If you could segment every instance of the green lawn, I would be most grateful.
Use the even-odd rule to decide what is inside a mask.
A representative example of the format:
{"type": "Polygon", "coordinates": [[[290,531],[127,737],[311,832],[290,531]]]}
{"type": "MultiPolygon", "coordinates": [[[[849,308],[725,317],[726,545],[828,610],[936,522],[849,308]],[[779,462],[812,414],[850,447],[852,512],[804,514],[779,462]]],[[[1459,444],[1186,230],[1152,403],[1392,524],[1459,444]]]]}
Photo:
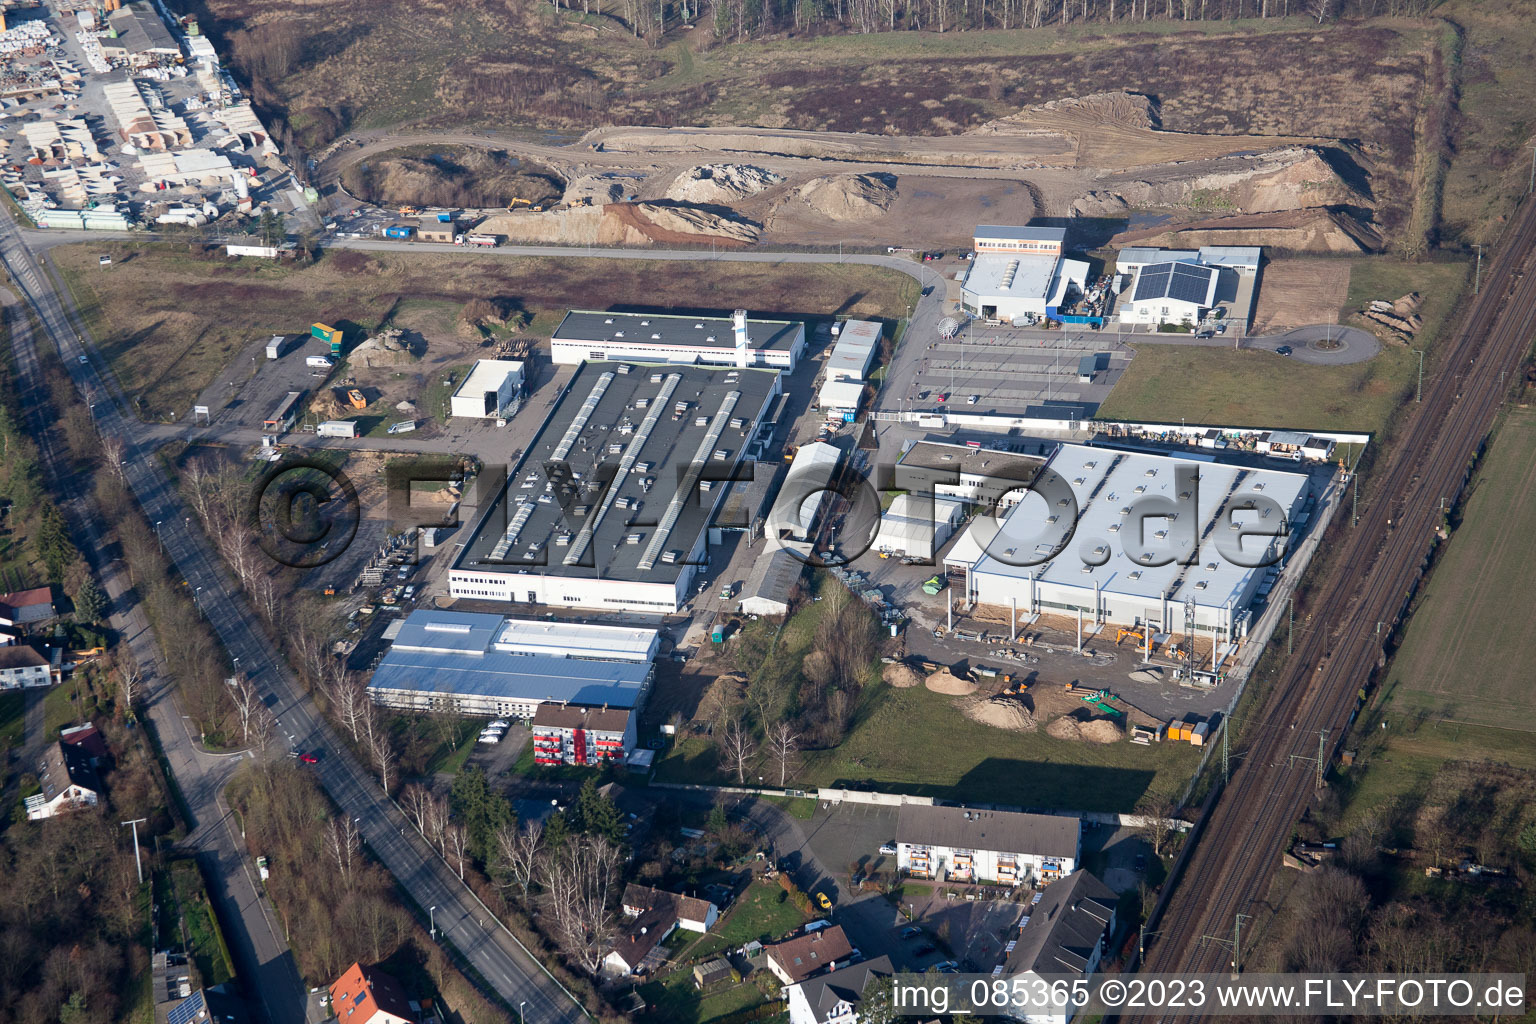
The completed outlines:
{"type": "Polygon", "coordinates": [[[654,1018],[676,1024],[704,1024],[764,1002],[762,992],[751,982],[741,982],[707,995],[701,995],[694,987],[691,970],[681,970],[640,987],[639,991],[650,1006],[654,1018]]]}
{"type": "Polygon", "coordinates": [[[25,694],[21,692],[0,693],[0,749],[7,749],[21,745],[24,738],[24,716],[26,700],[25,694]]]}
{"type": "MultiPolygon", "coordinates": [[[[1397,343],[1387,343],[1376,357],[1363,363],[1337,367],[1311,365],[1260,351],[1150,344],[1139,345],[1132,363],[1097,414],[1102,419],[1162,422],[1179,421],[1217,425],[1381,431],[1397,408],[1413,395],[1419,364],[1417,353],[1397,343]]],[[[1424,296],[1424,325],[1416,345],[1426,347],[1425,376],[1434,373],[1433,344],[1467,275],[1466,263],[1405,263],[1385,256],[1350,261],[1350,288],[1340,321],[1372,299],[1394,299],[1413,290],[1424,296]]]]}
{"type": "MultiPolygon", "coordinates": [[[[44,736],[54,738],[64,728],[81,723],[81,714],[78,703],[73,700],[76,688],[72,683],[67,682],[50,689],[44,699],[44,736]]],[[[82,695],[86,692],[82,684],[81,691],[82,695]]]]}
{"type": "Polygon", "coordinates": [[[1530,456],[1536,448],[1536,410],[1514,410],[1503,423],[1479,470],[1475,489],[1416,609],[1388,676],[1398,714],[1431,718],[1448,724],[1520,731],[1528,749],[1536,749],[1528,733],[1536,730],[1536,691],[1530,686],[1530,666],[1536,655],[1536,622],[1526,601],[1510,597],[1529,591],[1529,568],[1536,556],[1536,464],[1530,456]]]}
{"type": "Polygon", "coordinates": [[[695,961],[754,940],[766,943],[782,937],[805,923],[805,918],[788,899],[784,890],[776,883],[754,880],[721,921],[709,932],[687,947],[676,947],[673,959],[695,961]]]}
{"type": "Polygon", "coordinates": [[[182,926],[185,926],[186,950],[197,969],[203,985],[210,986],[231,980],[233,974],[228,952],[212,911],[201,874],[194,860],[181,859],[172,862],[168,870],[157,872],[154,879],[159,923],[159,940],[166,948],[180,948],[182,941],[182,926]]]}

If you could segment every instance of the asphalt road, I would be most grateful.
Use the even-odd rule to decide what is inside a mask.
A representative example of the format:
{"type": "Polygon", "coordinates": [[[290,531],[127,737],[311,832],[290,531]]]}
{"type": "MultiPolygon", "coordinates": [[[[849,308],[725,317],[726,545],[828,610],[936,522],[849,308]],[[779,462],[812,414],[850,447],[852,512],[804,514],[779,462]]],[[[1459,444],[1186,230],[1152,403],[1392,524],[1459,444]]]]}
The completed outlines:
{"type": "MultiPolygon", "coordinates": [[[[90,407],[100,433],[131,441],[124,460],[127,482],[235,665],[272,696],[282,741],[298,749],[324,749],[328,753],[319,767],[320,780],[342,812],[357,819],[365,842],[424,911],[435,906],[438,931],[511,1007],[526,1006],[528,1021],[551,1022],[583,1020],[584,1012],[488,913],[421,837],[408,828],[402,815],[339,742],[279,658],[233,580],[229,577],[153,455],[153,447],[139,443],[139,425],[124,414],[121,393],[109,376],[99,370],[60,297],[66,294],[34,259],[18,227],[8,218],[0,217],[0,249],[11,275],[61,353],[66,368],[90,407]]],[[[202,810],[196,831],[239,908],[245,935],[231,936],[237,947],[250,947],[247,978],[270,1024],[284,1024],[303,1019],[303,991],[286,953],[264,940],[261,903],[238,892],[244,862],[228,848],[228,830],[207,827],[219,817],[217,772],[188,770],[200,761],[186,729],[162,729],[161,738],[181,786],[202,810]]],[[[99,552],[100,542],[91,529],[84,540],[99,552]]]]}

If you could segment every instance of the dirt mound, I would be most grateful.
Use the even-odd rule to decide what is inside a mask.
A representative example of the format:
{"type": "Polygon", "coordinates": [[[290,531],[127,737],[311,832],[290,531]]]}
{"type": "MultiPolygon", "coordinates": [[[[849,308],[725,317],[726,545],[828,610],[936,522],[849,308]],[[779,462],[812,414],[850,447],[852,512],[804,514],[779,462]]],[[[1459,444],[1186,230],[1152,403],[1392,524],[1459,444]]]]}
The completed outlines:
{"type": "Polygon", "coordinates": [[[478,231],[502,236],[512,242],[547,242],[582,245],[595,244],[639,245],[712,243],[728,247],[750,244],[757,240],[761,226],[748,220],[730,218],[701,209],[664,202],[614,203],[539,213],[504,214],[489,218],[477,227],[478,231]]]}
{"type": "Polygon", "coordinates": [[[978,687],[974,684],[955,676],[947,669],[943,669],[928,676],[924,684],[931,691],[944,694],[958,696],[968,696],[974,693],[978,687]]]}
{"type": "Polygon", "coordinates": [[[1120,247],[1130,244],[1175,248],[1228,245],[1259,245],[1292,252],[1331,253],[1355,253],[1380,249],[1384,242],[1374,230],[1343,210],[1309,209],[1265,214],[1244,215],[1201,220],[1170,228],[1120,233],[1109,244],[1120,247]]]}
{"type": "Polygon", "coordinates": [[[1033,115],[1045,114],[1069,117],[1085,125],[1103,124],[1142,129],[1158,128],[1158,119],[1154,101],[1148,96],[1124,92],[1104,92],[1081,97],[1071,97],[1048,102],[1027,109],[1012,117],[1026,121],[1033,115]]]}
{"type": "Polygon", "coordinates": [[[683,172],[671,183],[665,194],[667,198],[688,203],[729,204],[749,197],[783,181],[783,176],[755,166],[734,164],[712,164],[693,167],[683,172]]]}
{"type": "Polygon", "coordinates": [[[1012,731],[1033,732],[1039,728],[1039,724],[1032,711],[1019,698],[1000,695],[987,698],[976,698],[960,703],[962,713],[972,720],[988,726],[1012,731]]]}
{"type": "Polygon", "coordinates": [[[568,183],[561,199],[566,204],[577,205],[584,202],[599,205],[621,201],[636,191],[644,180],[644,176],[639,174],[607,173],[596,173],[578,176],[568,183]]]}
{"type": "Polygon", "coordinates": [[[922,676],[909,666],[899,663],[885,665],[882,671],[882,680],[895,688],[912,688],[920,685],[924,682],[922,676]]]}
{"type": "Polygon", "coordinates": [[[310,403],[310,412],[322,421],[344,419],[354,414],[357,410],[342,402],[336,395],[332,389],[327,388],[318,393],[310,403]]]}
{"type": "Polygon", "coordinates": [[[407,365],[417,359],[399,329],[391,328],[369,338],[356,347],[348,356],[349,362],[356,367],[371,367],[407,365]]]}
{"type": "Polygon", "coordinates": [[[1058,739],[1103,744],[1119,742],[1125,736],[1120,728],[1111,721],[1104,719],[1094,719],[1083,721],[1071,716],[1064,716],[1051,722],[1046,728],[1047,734],[1058,739]]]}
{"type": "Polygon", "coordinates": [[[1137,669],[1129,673],[1129,678],[1133,681],[1152,684],[1163,682],[1163,673],[1161,668],[1154,666],[1153,667],[1137,669]]]}
{"type": "Polygon", "coordinates": [[[1200,209],[1224,208],[1237,213],[1260,213],[1343,205],[1370,208],[1373,204],[1344,181],[1325,160],[1317,148],[1309,146],[1284,146],[1261,153],[1226,157],[1208,161],[1205,173],[1178,173],[1177,165],[1154,177],[1129,181],[1116,186],[1115,192],[1131,206],[1200,209]]]}
{"type": "Polygon", "coordinates": [[[815,211],[832,220],[854,221],[872,218],[884,213],[897,198],[897,180],[894,175],[882,173],[840,175],[814,179],[799,187],[800,198],[815,211]]]}
{"type": "Polygon", "coordinates": [[[1129,209],[1129,205],[1123,196],[1113,192],[1094,190],[1072,202],[1071,211],[1074,216],[1091,217],[1114,217],[1124,215],[1129,209]]]}

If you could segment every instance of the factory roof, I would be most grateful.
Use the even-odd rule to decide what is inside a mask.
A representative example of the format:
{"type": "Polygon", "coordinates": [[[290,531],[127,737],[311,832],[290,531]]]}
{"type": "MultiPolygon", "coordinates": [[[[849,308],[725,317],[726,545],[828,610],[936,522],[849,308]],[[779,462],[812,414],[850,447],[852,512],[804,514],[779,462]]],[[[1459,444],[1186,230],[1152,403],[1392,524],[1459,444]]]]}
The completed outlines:
{"type": "Polygon", "coordinates": [[[1206,246],[1196,250],[1186,249],[1164,249],[1148,247],[1127,247],[1120,250],[1116,259],[1117,267],[1189,261],[1211,266],[1224,266],[1238,268],[1256,268],[1261,261],[1262,249],[1256,246],[1206,246]]]}
{"type": "Polygon", "coordinates": [[[106,44],[131,54],[146,53],[164,53],[170,55],[180,55],[180,48],[150,2],[128,3],[121,8],[108,14],[108,22],[118,38],[106,44]]]}
{"type": "Polygon", "coordinates": [[[1051,290],[1060,257],[1055,255],[1018,253],[978,253],[972,261],[963,284],[964,289],[981,296],[1005,295],[1015,297],[1046,298],[1051,290]]]}
{"type": "Polygon", "coordinates": [[[492,650],[476,654],[401,649],[398,645],[385,654],[369,683],[369,689],[471,695],[512,700],[561,702],[629,709],[637,705],[652,668],[648,662],[599,661],[513,654],[492,650]]]}
{"type": "Polygon", "coordinates": [[[952,806],[903,805],[899,810],[896,837],[898,842],[913,845],[967,849],[1076,859],[1079,855],[1081,822],[1077,817],[988,810],[976,810],[952,806]]]}
{"type": "Polygon", "coordinates": [[[727,489],[722,481],[739,462],[777,386],[777,371],[670,364],[585,362],[577,371],[495,500],[486,510],[454,568],[460,572],[529,573],[652,583],[675,582],[713,514],[716,500],[727,489]],[[602,482],[613,469],[619,471],[605,490],[602,482]],[[556,480],[545,471],[550,464],[558,467],[556,480]],[[706,467],[717,479],[703,478],[706,467]]]}
{"type": "Polygon", "coordinates": [[[935,471],[939,474],[959,473],[958,485],[977,485],[977,501],[984,503],[994,502],[1005,494],[1027,485],[1035,479],[1046,460],[1042,457],[989,448],[919,440],[901,456],[899,462],[902,466],[935,471]]]}
{"type": "Polygon", "coordinates": [[[816,510],[822,500],[824,491],[836,477],[842,457],[842,450],[825,442],[810,442],[800,447],[793,460],[777,499],[768,517],[768,536],[777,537],[782,530],[789,530],[793,535],[800,536],[811,527],[816,510]],[[800,498],[797,506],[794,498],[800,498]]]}
{"type": "Polygon", "coordinates": [[[1085,974],[1114,914],[1118,899],[1114,891],[1093,875],[1081,869],[1052,883],[1044,890],[1039,903],[1033,906],[1006,963],[1006,973],[1014,975],[1032,971],[1041,974],[1085,974]]]}
{"type": "Polygon", "coordinates": [[[1191,261],[1180,261],[1171,263],[1156,263],[1143,268],[1137,276],[1132,302],[1137,302],[1169,298],[1207,307],[1214,303],[1217,280],[1217,270],[1191,261]]]}
{"type": "MultiPolygon", "coordinates": [[[[1154,608],[1163,597],[1178,603],[1192,596],[1200,606],[1221,608],[1240,597],[1253,573],[1264,569],[1236,565],[1218,552],[1215,530],[1228,505],[1241,506],[1242,500],[1263,497],[1276,501],[1288,518],[1301,507],[1310,483],[1304,474],[1068,444],[1058,448],[1046,467],[1071,486],[1078,513],[1070,543],[1057,557],[1040,563],[1069,524],[1064,515],[1072,510],[1048,506],[1040,493],[1032,492],[1010,511],[974,572],[1080,587],[1143,598],[1154,608]],[[1197,556],[1189,566],[1174,561],[1158,566],[1141,564],[1126,554],[1127,541],[1135,555],[1164,550],[1173,540],[1155,536],[1175,526],[1149,512],[1144,520],[1130,515],[1134,502],[1149,498],[1194,504],[1193,536],[1199,538],[1197,556]],[[1199,473],[1193,492],[1184,498],[1177,483],[1183,469],[1199,473]],[[1084,554],[1097,546],[1104,563],[1094,566],[1085,565],[1084,554]]],[[[1242,549],[1256,562],[1266,539],[1249,536],[1242,549]]],[[[1259,511],[1237,511],[1233,521],[1252,526],[1260,521],[1259,511]]]]}
{"type": "Polygon", "coordinates": [[[444,653],[482,653],[489,649],[505,620],[501,615],[445,611],[434,609],[418,609],[410,614],[401,624],[392,644],[395,650],[414,650],[444,653]]]}
{"type": "Polygon", "coordinates": [[[504,621],[493,642],[496,649],[510,653],[580,658],[603,658],[609,660],[650,661],[660,640],[656,629],[583,623],[559,620],[509,618],[504,621]]]}
{"type": "Polygon", "coordinates": [[[795,557],[788,549],[776,548],[765,557],[759,557],[755,560],[752,572],[745,583],[740,600],[746,602],[754,600],[771,602],[787,606],[794,586],[800,581],[806,563],[795,557]]]}
{"type": "Polygon", "coordinates": [[[984,555],[987,545],[996,534],[1002,522],[1001,518],[989,516],[977,516],[959,536],[944,557],[945,563],[970,566],[976,564],[984,555]]]}
{"type": "Polygon", "coordinates": [[[842,378],[862,381],[878,351],[883,329],[877,321],[849,320],[843,324],[838,338],[828,358],[826,369],[826,379],[830,381],[842,378]]]}
{"type": "Polygon", "coordinates": [[[471,371],[455,391],[454,396],[475,394],[498,390],[509,374],[523,374],[524,362],[515,360],[481,359],[476,362],[471,371]]]}
{"type": "Polygon", "coordinates": [[[1043,241],[1061,242],[1065,240],[1066,229],[1061,227],[1040,227],[997,225],[978,225],[972,234],[979,239],[997,239],[1002,240],[1029,239],[1043,241]]]}
{"type": "MultiPolygon", "coordinates": [[[[552,334],[552,342],[649,344],[660,346],[734,348],[734,326],[731,318],[648,313],[636,313],[570,310],[552,334]]],[[[802,322],[748,317],[747,324],[750,349],[791,351],[804,330],[802,322]]]]}
{"type": "Polygon", "coordinates": [[[829,407],[839,409],[857,410],[861,404],[865,388],[864,382],[860,380],[830,379],[823,383],[818,392],[818,405],[824,408],[829,407]]]}

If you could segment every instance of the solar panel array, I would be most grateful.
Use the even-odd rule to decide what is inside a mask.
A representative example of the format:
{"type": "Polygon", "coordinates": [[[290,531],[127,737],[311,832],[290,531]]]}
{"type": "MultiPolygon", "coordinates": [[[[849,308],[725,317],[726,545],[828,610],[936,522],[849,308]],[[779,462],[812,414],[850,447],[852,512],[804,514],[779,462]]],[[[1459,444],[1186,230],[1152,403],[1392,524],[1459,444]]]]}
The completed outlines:
{"type": "Polygon", "coordinates": [[[1206,303],[1212,277],[1216,273],[1215,269],[1187,262],[1174,262],[1148,266],[1140,271],[1132,301],[1143,301],[1164,298],[1170,298],[1201,305],[1206,303]]]}
{"type": "Polygon", "coordinates": [[[200,989],[171,1009],[167,1018],[169,1024],[191,1024],[201,1016],[205,1008],[204,992],[200,989]]]}

